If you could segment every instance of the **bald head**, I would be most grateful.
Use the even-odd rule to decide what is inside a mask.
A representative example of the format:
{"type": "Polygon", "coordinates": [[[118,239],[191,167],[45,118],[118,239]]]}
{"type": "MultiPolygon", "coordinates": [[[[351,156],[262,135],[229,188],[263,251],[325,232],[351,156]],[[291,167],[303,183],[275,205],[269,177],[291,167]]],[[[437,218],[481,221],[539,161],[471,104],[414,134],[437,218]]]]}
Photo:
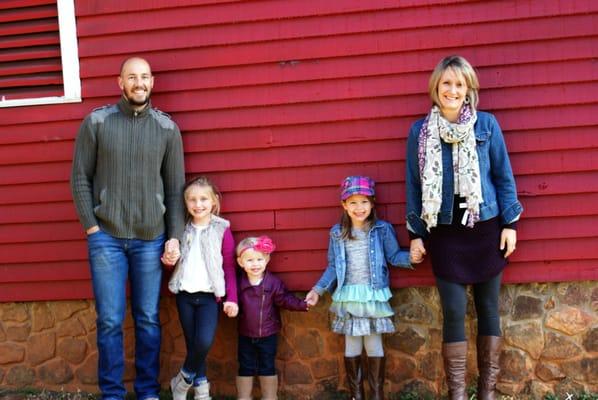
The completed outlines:
{"type": "Polygon", "coordinates": [[[154,80],[149,63],[145,59],[138,57],[132,57],[125,60],[122,64],[120,74],[118,78],[119,86],[124,96],[131,105],[136,109],[142,109],[149,103],[149,99],[153,88],[154,80]]]}
{"type": "Polygon", "coordinates": [[[140,64],[144,66],[150,73],[151,75],[151,68],[148,62],[144,59],[140,57],[131,57],[124,60],[121,65],[120,72],[120,76],[122,77],[123,76],[123,72],[132,65],[135,64],[140,64]]]}

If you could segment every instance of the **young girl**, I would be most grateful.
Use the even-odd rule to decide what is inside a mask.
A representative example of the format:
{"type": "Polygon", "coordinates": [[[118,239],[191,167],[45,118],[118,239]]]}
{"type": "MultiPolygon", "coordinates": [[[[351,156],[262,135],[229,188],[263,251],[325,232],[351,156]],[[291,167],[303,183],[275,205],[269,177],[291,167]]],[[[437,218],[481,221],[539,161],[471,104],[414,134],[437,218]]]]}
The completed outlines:
{"type": "Polygon", "coordinates": [[[275,360],[277,345],[277,334],[281,328],[281,322],[279,308],[297,311],[307,311],[307,303],[288,292],[283,283],[274,275],[265,270],[275,247],[271,239],[265,235],[260,237],[249,237],[241,241],[237,247],[237,262],[245,272],[241,276],[239,280],[239,305],[240,309],[238,326],[239,330],[238,351],[239,370],[236,381],[239,400],[251,400],[253,377],[258,374],[262,393],[262,400],[276,400],[278,383],[275,367],[275,360]]]}
{"type": "Polygon", "coordinates": [[[194,386],[194,400],[210,400],[209,385],[206,376],[206,357],[213,342],[218,320],[218,302],[226,297],[223,306],[224,312],[230,317],[236,317],[238,310],[234,258],[234,241],[228,221],[218,216],[220,207],[218,189],[206,178],[202,176],[188,181],[184,188],[184,199],[187,211],[187,220],[180,251],[180,258],[168,242],[162,259],[163,263],[171,266],[177,264],[168,286],[170,291],[175,293],[178,312],[186,343],[187,355],[180,371],[171,381],[173,400],[185,400],[189,389],[194,386]]]}
{"type": "Polygon", "coordinates": [[[361,354],[364,345],[368,356],[368,379],[370,387],[370,399],[374,400],[383,399],[383,391],[385,360],[381,333],[393,333],[395,329],[392,320],[393,311],[388,301],[392,296],[389,286],[389,271],[386,263],[411,269],[409,252],[401,250],[397,242],[395,230],[390,223],[377,219],[374,207],[375,196],[373,179],[363,176],[349,176],[342,183],[341,201],[344,211],[340,224],[331,227],[328,254],[328,265],[321,278],[307,295],[306,300],[309,306],[314,306],[325,291],[333,291],[331,310],[336,316],[332,323],[332,331],[345,335],[345,365],[347,381],[352,399],[359,400],[365,399],[362,380],[361,354]]]}

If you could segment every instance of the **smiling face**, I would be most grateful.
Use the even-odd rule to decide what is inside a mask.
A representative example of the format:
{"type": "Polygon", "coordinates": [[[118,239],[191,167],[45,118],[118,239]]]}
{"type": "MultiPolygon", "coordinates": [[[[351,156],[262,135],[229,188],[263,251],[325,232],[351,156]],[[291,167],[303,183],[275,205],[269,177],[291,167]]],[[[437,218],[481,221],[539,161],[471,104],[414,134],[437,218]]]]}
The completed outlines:
{"type": "Polygon", "coordinates": [[[266,267],[269,261],[270,257],[269,255],[255,250],[252,248],[246,248],[242,253],[237,259],[237,262],[246,273],[250,282],[256,282],[262,279],[264,275],[266,267]]]}
{"type": "Polygon", "coordinates": [[[457,120],[460,110],[465,101],[468,89],[464,75],[452,68],[447,68],[442,74],[438,83],[437,93],[439,102],[439,106],[442,114],[449,121],[454,122],[457,120]]]}
{"type": "Polygon", "coordinates": [[[123,64],[120,75],[118,79],[118,83],[123,95],[134,109],[140,109],[146,106],[149,101],[154,83],[154,79],[152,75],[150,66],[145,60],[138,58],[133,58],[128,60],[123,64]]]}
{"type": "Polygon", "coordinates": [[[362,228],[367,222],[367,220],[370,215],[372,211],[373,205],[369,198],[363,195],[352,195],[341,203],[344,209],[351,220],[353,227],[358,228],[362,228]]]}
{"type": "Polygon", "coordinates": [[[212,190],[209,186],[191,185],[186,190],[184,194],[184,198],[187,210],[191,218],[191,221],[196,225],[206,225],[210,220],[211,216],[216,204],[215,196],[212,190]]]}

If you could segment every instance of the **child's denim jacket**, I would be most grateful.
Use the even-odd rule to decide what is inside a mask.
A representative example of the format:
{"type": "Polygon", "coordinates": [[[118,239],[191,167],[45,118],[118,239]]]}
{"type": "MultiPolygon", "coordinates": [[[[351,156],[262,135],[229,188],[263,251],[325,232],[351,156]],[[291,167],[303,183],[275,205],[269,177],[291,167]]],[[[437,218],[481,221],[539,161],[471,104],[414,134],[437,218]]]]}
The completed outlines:
{"type": "MultiPolygon", "coordinates": [[[[400,249],[393,226],[389,223],[378,219],[368,233],[371,282],[372,289],[381,289],[389,286],[389,270],[387,264],[413,269],[409,259],[409,252],[400,249]]],[[[347,264],[345,250],[344,241],[341,237],[341,228],[339,223],[331,227],[328,251],[328,265],[322,276],[313,289],[320,295],[327,291],[332,292],[336,289],[340,290],[344,284],[347,264]]]]}
{"type": "MultiPolygon", "coordinates": [[[[480,205],[480,222],[499,216],[504,226],[517,220],[524,209],[517,198],[516,187],[507,151],[502,132],[494,116],[490,113],[478,111],[475,126],[476,148],[479,160],[483,201],[480,205]]],[[[418,139],[424,118],[414,123],[409,134],[407,146],[406,199],[407,229],[414,234],[423,238],[428,235],[425,223],[420,217],[422,208],[421,195],[422,197],[418,157],[418,139]]],[[[452,224],[452,218],[454,195],[454,181],[451,145],[442,141],[442,153],[443,175],[441,210],[438,215],[438,224],[452,224]]]]}

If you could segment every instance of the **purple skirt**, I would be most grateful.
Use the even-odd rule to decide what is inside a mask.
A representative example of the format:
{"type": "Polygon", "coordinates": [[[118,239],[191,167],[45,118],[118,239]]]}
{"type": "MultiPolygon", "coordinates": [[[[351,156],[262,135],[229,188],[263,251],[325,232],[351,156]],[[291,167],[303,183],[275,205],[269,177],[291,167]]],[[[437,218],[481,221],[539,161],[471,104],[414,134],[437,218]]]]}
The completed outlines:
{"type": "Polygon", "coordinates": [[[450,225],[439,225],[430,231],[429,250],[433,271],[435,275],[447,281],[466,284],[478,283],[488,281],[499,273],[505,268],[507,261],[504,257],[504,251],[499,250],[502,227],[499,218],[498,217],[476,223],[472,229],[458,223],[454,223],[450,225]]]}

